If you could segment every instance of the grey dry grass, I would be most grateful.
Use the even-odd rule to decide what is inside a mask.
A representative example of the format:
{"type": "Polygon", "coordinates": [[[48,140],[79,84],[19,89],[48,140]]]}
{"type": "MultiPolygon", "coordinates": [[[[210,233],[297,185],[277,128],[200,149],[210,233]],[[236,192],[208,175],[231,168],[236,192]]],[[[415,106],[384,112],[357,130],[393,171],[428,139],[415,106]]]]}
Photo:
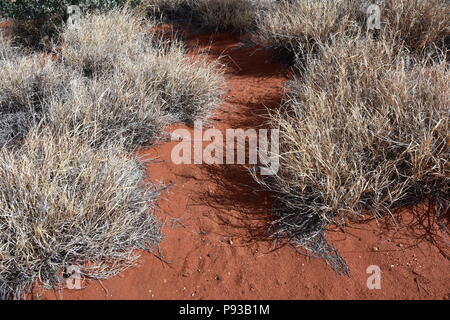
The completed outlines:
{"type": "MultiPolygon", "coordinates": [[[[208,62],[204,59],[193,59],[188,57],[181,43],[176,40],[168,41],[157,37],[152,29],[154,24],[143,24],[139,17],[127,10],[113,11],[106,15],[89,15],[80,20],[80,30],[68,29],[61,35],[65,42],[62,46],[62,55],[64,63],[90,77],[94,83],[100,81],[104,83],[104,88],[111,92],[121,91],[123,98],[129,97],[126,104],[134,103],[130,110],[138,110],[159,116],[162,123],[181,121],[191,124],[197,119],[205,119],[221,100],[220,96],[223,91],[223,78],[221,68],[218,62],[208,62]],[[117,30],[111,33],[111,29],[117,30]]],[[[126,114],[127,105],[118,106],[126,114]]]]}
{"type": "Polygon", "coordinates": [[[26,139],[22,147],[13,151],[5,148],[0,148],[0,227],[2,231],[0,235],[0,298],[20,298],[36,280],[53,289],[62,283],[65,269],[72,265],[79,266],[84,276],[100,279],[108,277],[132,265],[139,255],[134,250],[139,249],[152,250],[161,240],[160,225],[153,213],[158,192],[154,186],[143,183],[144,167],[124,152],[120,144],[111,145],[107,148],[93,149],[81,139],[69,135],[58,137],[49,130],[33,130],[26,139]]]}
{"type": "Polygon", "coordinates": [[[11,38],[6,36],[2,33],[0,33],[0,61],[2,60],[6,60],[16,56],[19,55],[20,50],[18,46],[13,44],[11,38]]]}
{"type": "Polygon", "coordinates": [[[145,38],[152,35],[150,31],[146,36],[146,31],[155,25],[149,21],[145,22],[137,15],[127,9],[116,9],[103,14],[90,14],[84,15],[81,19],[79,28],[65,28],[61,35],[62,41],[61,54],[66,64],[76,68],[80,71],[87,75],[96,75],[112,71],[115,63],[128,57],[138,55],[145,50],[152,50],[145,38]]]}
{"type": "Polygon", "coordinates": [[[351,18],[355,15],[356,7],[351,0],[339,0],[335,1],[319,0],[294,0],[292,1],[281,1],[273,4],[270,9],[259,13],[257,20],[257,33],[261,42],[275,49],[289,54],[293,54],[303,51],[309,52],[318,44],[324,43],[340,35],[344,36],[349,34],[358,32],[356,22],[351,18]]]}
{"type": "Polygon", "coordinates": [[[65,87],[68,83],[68,75],[66,70],[57,64],[51,61],[45,61],[40,55],[23,55],[19,49],[13,48],[8,49],[3,49],[3,57],[0,61],[0,145],[22,138],[31,127],[41,120],[43,111],[50,98],[61,94],[65,91],[65,87]]]}
{"type": "Polygon", "coordinates": [[[189,22],[201,27],[218,31],[233,31],[235,32],[246,31],[254,29],[257,13],[262,10],[268,7],[272,0],[148,0],[147,4],[149,12],[162,14],[172,19],[189,22]]]}
{"type": "Polygon", "coordinates": [[[125,79],[117,75],[96,79],[89,79],[81,77],[71,79],[67,97],[53,97],[48,104],[48,109],[44,121],[58,135],[64,135],[74,130],[78,136],[84,137],[85,141],[94,147],[122,141],[125,147],[131,150],[139,146],[143,146],[154,141],[158,137],[163,126],[168,123],[167,115],[160,110],[161,104],[154,92],[144,90],[140,87],[135,87],[125,79]]]}
{"type": "Polygon", "coordinates": [[[443,49],[446,41],[448,46],[450,34],[450,3],[445,0],[394,0],[378,1],[356,0],[338,0],[334,1],[322,0],[295,0],[291,1],[282,1],[272,6],[270,10],[261,12],[258,16],[257,22],[259,39],[264,43],[289,55],[298,55],[305,54],[318,45],[328,42],[340,36],[355,36],[366,32],[366,11],[369,3],[379,3],[381,10],[381,34],[401,48],[405,47],[413,53],[421,54],[436,50],[436,46],[443,49]]]}
{"type": "Polygon", "coordinates": [[[446,0],[386,0],[381,6],[381,11],[383,26],[383,33],[395,43],[405,47],[413,53],[427,53],[436,49],[447,50],[450,48],[443,49],[448,44],[450,39],[450,2],[446,0]]]}
{"type": "Polygon", "coordinates": [[[222,86],[222,76],[215,64],[188,58],[181,45],[177,43],[163,42],[151,33],[144,33],[145,25],[128,11],[115,11],[105,15],[90,15],[82,19],[80,30],[66,30],[63,34],[69,41],[62,45],[63,63],[56,63],[37,55],[30,56],[6,52],[0,72],[0,116],[4,119],[14,118],[16,122],[5,136],[8,142],[12,136],[21,141],[12,148],[0,146],[0,246],[0,298],[22,298],[34,282],[41,282],[50,288],[62,285],[63,274],[70,265],[78,265],[85,276],[96,278],[106,278],[133,264],[138,256],[136,249],[152,250],[158,243],[161,237],[160,225],[153,213],[159,192],[155,186],[144,182],[144,167],[125,150],[144,144],[157,135],[163,125],[171,121],[190,121],[207,116],[218,101],[222,86]],[[21,116],[28,120],[18,129],[16,125],[21,116]]]}
{"type": "Polygon", "coordinates": [[[331,264],[342,271],[346,270],[341,258],[323,242],[323,231],[329,223],[343,223],[347,220],[370,212],[375,216],[390,212],[398,206],[413,204],[430,198],[436,200],[444,210],[449,207],[450,169],[447,162],[450,157],[450,144],[449,125],[450,101],[449,68],[444,58],[437,62],[417,60],[406,54],[398,54],[391,41],[379,40],[344,38],[321,48],[322,55],[311,57],[304,79],[296,78],[291,82],[287,99],[280,111],[272,115],[273,126],[280,129],[280,172],[271,179],[260,182],[277,195],[275,210],[274,237],[287,237],[329,259],[331,264]]]}

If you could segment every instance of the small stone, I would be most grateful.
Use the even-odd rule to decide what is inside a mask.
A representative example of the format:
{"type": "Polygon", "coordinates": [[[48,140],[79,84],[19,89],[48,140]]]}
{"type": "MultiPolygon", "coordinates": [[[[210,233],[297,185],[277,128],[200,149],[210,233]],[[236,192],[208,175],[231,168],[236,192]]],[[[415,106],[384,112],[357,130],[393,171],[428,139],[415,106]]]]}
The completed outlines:
{"type": "Polygon", "coordinates": [[[378,247],[373,247],[372,250],[376,252],[380,250],[379,249],[378,247]]]}

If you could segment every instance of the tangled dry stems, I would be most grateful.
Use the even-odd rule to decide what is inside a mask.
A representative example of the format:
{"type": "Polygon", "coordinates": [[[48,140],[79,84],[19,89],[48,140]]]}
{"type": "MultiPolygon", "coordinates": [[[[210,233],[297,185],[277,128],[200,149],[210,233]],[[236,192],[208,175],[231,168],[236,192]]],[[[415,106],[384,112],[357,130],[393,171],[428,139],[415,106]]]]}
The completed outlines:
{"type": "Polygon", "coordinates": [[[256,17],[259,11],[267,8],[275,0],[147,0],[148,11],[154,14],[162,14],[171,19],[187,21],[201,27],[218,31],[231,31],[235,32],[246,31],[254,29],[255,25],[256,17]]]}
{"type": "Polygon", "coordinates": [[[54,289],[64,280],[63,275],[67,267],[74,265],[79,266],[83,275],[99,279],[109,277],[132,265],[139,256],[135,249],[152,250],[161,240],[160,224],[153,213],[159,192],[154,186],[143,183],[144,167],[136,160],[128,156],[119,143],[106,148],[92,149],[84,140],[73,135],[57,136],[49,129],[31,131],[21,148],[14,150],[0,148],[0,192],[2,200],[0,204],[0,225],[2,232],[0,236],[0,298],[20,298],[36,280],[54,289]]]}
{"type": "Polygon", "coordinates": [[[14,45],[9,37],[7,37],[2,33],[0,33],[0,60],[5,60],[20,55],[21,49],[18,48],[18,46],[14,45]]]}
{"type": "MultiPolygon", "coordinates": [[[[277,195],[275,213],[278,219],[274,224],[274,237],[288,237],[307,248],[312,248],[322,242],[323,230],[328,223],[342,223],[347,219],[363,214],[370,213],[376,216],[390,211],[400,205],[414,204],[430,197],[437,199],[448,209],[450,199],[449,195],[450,169],[448,165],[449,150],[450,71],[444,57],[437,61],[415,59],[406,53],[400,54],[391,41],[382,40],[376,41],[369,38],[343,38],[321,46],[321,54],[310,56],[306,74],[291,81],[287,98],[281,110],[272,115],[273,126],[280,129],[280,172],[269,180],[259,181],[277,195]]],[[[341,258],[327,246],[315,253],[329,258],[332,265],[341,271],[346,271],[341,258]]]]}
{"type": "MultiPolygon", "coordinates": [[[[337,38],[366,32],[366,11],[368,6],[372,1],[362,0],[339,0],[335,1],[321,0],[293,0],[291,1],[281,1],[274,4],[270,10],[259,12],[257,22],[257,31],[261,42],[289,55],[298,55],[305,54],[317,46],[337,38]]],[[[397,45],[399,49],[406,47],[411,53],[425,55],[438,49],[442,50],[449,43],[450,35],[450,3],[445,0],[387,0],[383,2],[373,0],[373,3],[379,3],[381,10],[381,34],[397,45]]]]}
{"type": "MultiPolygon", "coordinates": [[[[63,34],[62,56],[65,64],[81,72],[93,80],[91,86],[96,87],[95,82],[104,82],[103,88],[111,92],[121,92],[119,99],[127,99],[121,103],[132,104],[130,110],[140,110],[141,115],[147,110],[147,117],[141,122],[148,121],[153,116],[158,124],[155,128],[169,122],[181,121],[190,124],[197,119],[205,119],[220,101],[220,96],[223,92],[223,75],[220,64],[202,59],[192,59],[187,56],[182,44],[178,40],[168,41],[160,38],[151,30],[152,24],[143,24],[139,17],[128,11],[123,10],[118,12],[114,11],[102,16],[89,15],[81,20],[80,30],[66,30],[63,34]],[[112,33],[108,30],[115,27],[117,32],[112,33]]],[[[108,95],[102,98],[108,100],[108,95]]],[[[118,110],[122,107],[117,105],[118,110]]]]}
{"type": "Polygon", "coordinates": [[[296,0],[292,1],[281,1],[273,4],[270,10],[259,12],[257,20],[257,33],[261,42],[269,46],[286,54],[295,54],[299,52],[310,52],[318,43],[325,43],[332,38],[340,35],[345,36],[357,32],[357,23],[352,18],[356,12],[355,8],[349,4],[357,1],[347,0],[330,1],[324,0],[296,0]]]}
{"type": "Polygon", "coordinates": [[[222,73],[218,64],[188,58],[182,46],[176,42],[166,42],[156,37],[138,17],[123,9],[103,15],[89,15],[82,19],[79,30],[65,30],[63,35],[67,41],[61,48],[62,61],[53,61],[44,55],[29,55],[20,53],[9,45],[2,48],[0,76],[0,119],[3,125],[0,131],[0,228],[0,298],[22,298],[36,280],[52,288],[63,284],[63,274],[70,265],[80,266],[83,275],[94,278],[106,278],[134,264],[138,256],[137,249],[152,250],[161,240],[160,224],[154,214],[160,187],[144,182],[144,166],[128,152],[155,139],[165,124],[176,121],[192,122],[198,118],[205,118],[219,100],[222,89],[222,73]]]}
{"type": "Polygon", "coordinates": [[[3,55],[6,59],[0,59],[0,122],[2,125],[0,128],[0,146],[24,137],[29,128],[41,120],[43,112],[50,98],[61,94],[66,90],[65,87],[68,83],[68,75],[66,70],[52,61],[47,61],[37,54],[31,55],[21,55],[14,49],[3,55]]]}

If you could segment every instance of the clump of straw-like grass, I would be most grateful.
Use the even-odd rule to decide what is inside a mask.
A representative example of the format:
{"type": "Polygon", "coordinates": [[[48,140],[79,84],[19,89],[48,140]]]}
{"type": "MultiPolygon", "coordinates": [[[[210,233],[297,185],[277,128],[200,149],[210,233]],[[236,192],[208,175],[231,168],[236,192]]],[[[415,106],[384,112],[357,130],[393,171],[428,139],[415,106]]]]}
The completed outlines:
{"type": "Polygon", "coordinates": [[[447,50],[450,39],[450,3],[445,0],[393,0],[379,1],[357,0],[339,0],[335,1],[321,0],[294,0],[292,1],[282,1],[271,6],[270,10],[262,11],[258,15],[257,24],[258,34],[261,42],[282,52],[286,55],[303,55],[320,45],[331,41],[342,36],[351,36],[356,37],[360,34],[365,34],[367,30],[368,9],[370,4],[378,4],[380,9],[380,17],[381,27],[379,34],[386,39],[394,43],[398,49],[405,48],[414,54],[425,54],[447,50]]]}
{"type": "Polygon", "coordinates": [[[263,11],[258,15],[257,24],[257,33],[259,38],[262,43],[276,50],[289,55],[297,54],[301,51],[308,52],[315,48],[318,44],[325,43],[334,38],[358,32],[358,27],[356,21],[352,19],[357,11],[355,5],[351,5],[347,0],[330,1],[324,0],[294,0],[274,3],[269,10],[263,11]]]}
{"type": "Polygon", "coordinates": [[[445,0],[386,0],[381,6],[381,19],[383,26],[383,33],[395,43],[405,47],[413,53],[426,53],[437,48],[443,49],[450,39],[450,3],[445,0]]]}
{"type": "Polygon", "coordinates": [[[50,130],[31,130],[21,147],[13,150],[5,148],[0,148],[0,226],[2,231],[0,235],[0,298],[22,298],[34,282],[38,281],[49,287],[56,288],[63,283],[63,275],[69,266],[79,266],[82,275],[98,279],[107,278],[134,264],[139,255],[135,249],[153,250],[161,238],[160,224],[153,213],[158,192],[154,186],[143,182],[144,167],[122,150],[121,144],[109,144],[108,148],[92,149],[87,142],[72,135],[57,136],[50,130]]]}
{"type": "MultiPolygon", "coordinates": [[[[62,46],[62,55],[64,63],[90,77],[95,83],[99,79],[108,86],[107,82],[111,79],[111,87],[109,92],[116,92],[127,98],[127,103],[134,101],[135,106],[129,106],[133,110],[142,110],[144,106],[149,109],[148,113],[160,114],[175,121],[190,123],[197,119],[203,119],[208,117],[212,109],[216,107],[220,101],[219,97],[223,91],[223,81],[222,72],[219,64],[213,62],[209,63],[201,59],[192,59],[187,56],[182,44],[177,41],[167,41],[157,37],[154,32],[142,24],[139,17],[128,11],[112,11],[105,15],[90,15],[81,19],[79,29],[67,29],[62,35],[65,42],[62,46]],[[117,28],[117,32],[110,32],[111,28],[117,28]]],[[[122,110],[126,113],[126,105],[122,110]]]]}
{"type": "Polygon", "coordinates": [[[29,128],[41,120],[46,104],[50,98],[64,94],[66,85],[68,84],[68,74],[66,70],[57,64],[51,61],[45,61],[40,55],[23,55],[15,49],[3,54],[4,58],[0,60],[0,145],[22,138],[29,128]]]}
{"type": "Polygon", "coordinates": [[[449,207],[449,188],[450,170],[448,165],[449,149],[450,71],[444,57],[438,61],[416,59],[406,54],[398,54],[391,41],[348,38],[334,41],[334,45],[324,45],[319,56],[310,57],[307,70],[302,78],[295,78],[290,84],[288,96],[281,110],[272,115],[273,126],[280,129],[280,170],[276,176],[260,182],[277,195],[275,214],[278,220],[274,224],[274,237],[288,237],[332,261],[336,269],[345,270],[340,257],[323,243],[323,231],[328,223],[341,223],[347,219],[370,213],[376,216],[390,212],[399,206],[414,204],[429,198],[433,199],[444,208],[449,207]]]}
{"type": "Polygon", "coordinates": [[[146,2],[149,13],[156,14],[160,14],[172,20],[182,21],[191,23],[199,27],[216,31],[224,31],[241,32],[254,29],[256,18],[258,12],[267,8],[273,0],[149,0],[146,2]]]}

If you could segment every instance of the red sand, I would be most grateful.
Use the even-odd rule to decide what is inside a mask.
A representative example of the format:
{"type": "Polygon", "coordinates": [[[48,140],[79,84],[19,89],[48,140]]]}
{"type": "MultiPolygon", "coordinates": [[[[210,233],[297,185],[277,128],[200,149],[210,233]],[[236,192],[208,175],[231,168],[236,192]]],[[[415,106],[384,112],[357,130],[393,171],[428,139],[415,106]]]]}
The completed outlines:
{"type": "MultiPolygon", "coordinates": [[[[160,201],[160,217],[167,221],[161,246],[166,262],[144,252],[139,265],[105,281],[84,281],[82,290],[63,290],[59,292],[34,290],[32,295],[33,299],[430,299],[450,299],[450,260],[443,256],[449,247],[450,240],[440,233],[435,222],[427,220],[433,215],[411,211],[397,214],[402,219],[396,227],[391,220],[366,222],[352,225],[342,230],[328,231],[328,238],[344,257],[351,270],[351,277],[338,275],[322,260],[307,257],[298,253],[290,245],[275,249],[264,237],[270,205],[270,195],[255,191],[256,187],[250,176],[240,166],[173,165],[170,159],[171,149],[177,142],[166,142],[140,152],[144,157],[158,157],[158,161],[148,165],[149,179],[154,182],[160,181],[174,184],[160,201]],[[368,275],[365,270],[371,265],[378,265],[382,270],[380,290],[369,290],[366,285],[368,275]]],[[[188,36],[188,44],[199,47],[190,51],[192,55],[207,54],[214,58],[220,57],[228,65],[227,84],[230,91],[226,94],[224,103],[212,118],[212,125],[218,129],[257,127],[263,122],[257,115],[265,115],[265,107],[278,107],[283,93],[283,84],[289,76],[286,68],[273,63],[269,51],[258,47],[240,48],[242,38],[226,33],[214,35],[207,34],[188,36]]],[[[166,129],[169,131],[187,126],[177,125],[166,129]]]]}

